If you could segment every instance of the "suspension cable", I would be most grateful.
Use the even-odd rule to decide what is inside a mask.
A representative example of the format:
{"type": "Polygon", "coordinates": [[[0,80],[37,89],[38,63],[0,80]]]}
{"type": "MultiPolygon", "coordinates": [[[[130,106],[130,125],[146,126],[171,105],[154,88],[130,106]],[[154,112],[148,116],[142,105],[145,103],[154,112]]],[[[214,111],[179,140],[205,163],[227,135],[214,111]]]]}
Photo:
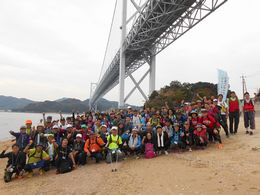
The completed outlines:
{"type": "Polygon", "coordinates": [[[98,82],[100,81],[102,75],[102,71],[104,67],[105,60],[107,53],[109,43],[111,35],[113,23],[114,23],[114,19],[117,5],[117,0],[115,2],[113,14],[111,23],[110,28],[109,35],[107,41],[105,52],[105,55],[104,56],[102,65],[99,77],[98,82]]]}

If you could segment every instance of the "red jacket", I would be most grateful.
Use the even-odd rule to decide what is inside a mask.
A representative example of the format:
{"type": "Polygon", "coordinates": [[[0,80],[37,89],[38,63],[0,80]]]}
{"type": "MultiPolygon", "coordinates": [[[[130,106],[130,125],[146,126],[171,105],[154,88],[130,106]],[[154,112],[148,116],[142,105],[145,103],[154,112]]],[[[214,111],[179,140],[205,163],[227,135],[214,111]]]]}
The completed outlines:
{"type": "Polygon", "coordinates": [[[253,112],[254,110],[254,105],[251,99],[247,104],[246,100],[244,100],[244,104],[243,109],[245,112],[253,112]]]}
{"type": "Polygon", "coordinates": [[[206,117],[202,117],[202,122],[207,128],[214,129],[216,127],[220,127],[220,125],[212,116],[208,115],[206,117]]]}
{"type": "Polygon", "coordinates": [[[199,136],[197,137],[202,137],[206,142],[207,140],[207,133],[206,128],[204,128],[200,131],[198,131],[196,130],[198,129],[194,130],[194,135],[199,136]]]}
{"type": "Polygon", "coordinates": [[[229,112],[234,112],[239,111],[239,102],[237,97],[235,101],[231,101],[233,100],[229,99],[229,112]]]}
{"type": "Polygon", "coordinates": [[[191,118],[190,123],[191,127],[194,129],[195,129],[198,123],[202,123],[202,118],[201,117],[197,117],[195,118],[191,118]]]}

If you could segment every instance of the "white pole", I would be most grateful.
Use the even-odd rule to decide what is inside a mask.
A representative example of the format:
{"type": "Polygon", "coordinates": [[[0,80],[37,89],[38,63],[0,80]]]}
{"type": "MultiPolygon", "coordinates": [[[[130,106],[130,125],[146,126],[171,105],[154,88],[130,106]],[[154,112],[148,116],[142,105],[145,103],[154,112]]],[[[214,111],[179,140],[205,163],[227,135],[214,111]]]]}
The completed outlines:
{"type": "Polygon", "coordinates": [[[126,35],[126,27],[127,9],[127,0],[121,0],[123,1],[122,8],[122,22],[121,29],[121,43],[120,56],[120,60],[119,77],[119,102],[118,106],[119,108],[123,108],[124,106],[124,93],[125,73],[125,59],[124,42],[126,35]]]}
{"type": "Polygon", "coordinates": [[[152,93],[155,89],[155,82],[156,66],[156,59],[155,55],[152,55],[151,58],[150,70],[149,85],[149,95],[153,94],[152,93]]]}

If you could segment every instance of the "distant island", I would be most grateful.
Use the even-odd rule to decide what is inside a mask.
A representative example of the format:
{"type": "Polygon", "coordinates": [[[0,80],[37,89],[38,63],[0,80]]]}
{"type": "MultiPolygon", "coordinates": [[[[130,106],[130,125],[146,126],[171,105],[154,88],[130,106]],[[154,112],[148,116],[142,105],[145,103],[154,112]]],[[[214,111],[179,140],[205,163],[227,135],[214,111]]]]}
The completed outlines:
{"type": "MultiPolygon", "coordinates": [[[[48,112],[58,112],[60,111],[64,113],[79,112],[84,112],[89,111],[89,99],[82,101],[78,99],[72,98],[61,98],[57,100],[53,101],[45,100],[47,101],[39,102],[23,98],[16,98],[16,97],[0,95],[0,110],[2,111],[23,112],[33,112],[37,113],[48,112]]],[[[100,99],[97,106],[98,110],[103,111],[109,110],[110,109],[114,109],[118,107],[118,102],[114,101],[110,101],[102,98],[103,99],[100,99]]],[[[137,106],[132,106],[135,107],[137,106]]]]}

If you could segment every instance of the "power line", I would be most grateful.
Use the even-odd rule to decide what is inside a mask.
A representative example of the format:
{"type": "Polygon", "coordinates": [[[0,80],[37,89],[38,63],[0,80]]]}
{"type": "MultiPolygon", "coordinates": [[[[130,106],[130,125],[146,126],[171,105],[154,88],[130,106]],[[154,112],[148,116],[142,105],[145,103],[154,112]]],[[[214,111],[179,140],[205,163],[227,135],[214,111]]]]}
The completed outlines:
{"type": "Polygon", "coordinates": [[[99,82],[102,75],[102,72],[104,71],[102,71],[104,67],[105,60],[107,53],[109,43],[111,35],[113,25],[114,21],[115,14],[117,5],[117,0],[115,2],[113,14],[111,23],[110,28],[110,29],[107,42],[104,56],[102,65],[98,81],[99,82]]]}

